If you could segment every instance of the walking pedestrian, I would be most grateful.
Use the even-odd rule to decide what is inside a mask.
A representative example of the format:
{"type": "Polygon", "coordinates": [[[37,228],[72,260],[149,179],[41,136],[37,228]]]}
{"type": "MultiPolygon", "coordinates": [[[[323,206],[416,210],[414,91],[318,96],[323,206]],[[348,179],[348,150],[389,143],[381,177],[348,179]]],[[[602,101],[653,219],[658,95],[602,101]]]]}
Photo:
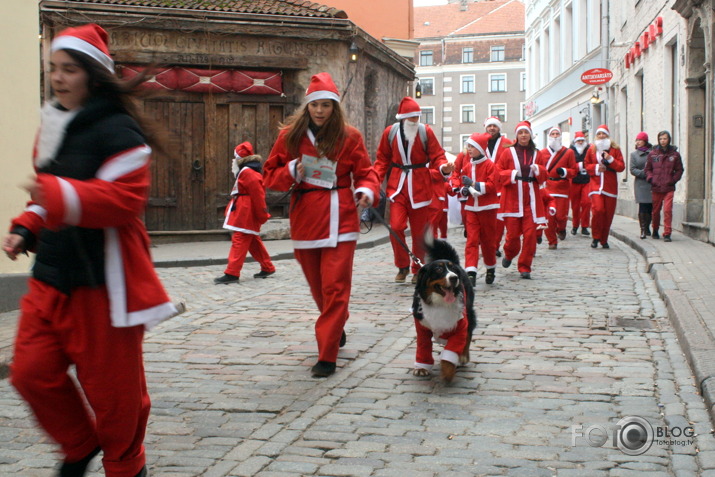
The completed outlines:
{"type": "Polygon", "coordinates": [[[30,406],[41,427],[60,445],[64,458],[58,476],[83,476],[92,459],[103,451],[103,466],[107,477],[147,476],[143,443],[150,408],[142,357],[143,331],[176,313],[155,272],[148,248],[149,240],[142,218],[150,188],[149,164],[154,138],[139,126],[143,122],[130,100],[130,92],[144,78],[126,84],[118,81],[108,47],[108,33],[98,25],[89,24],[64,30],[51,42],[49,79],[54,96],[43,106],[34,163],[36,178],[26,187],[32,199],[24,213],[13,220],[9,234],[3,239],[3,250],[12,259],[26,250],[37,253],[27,293],[22,299],[10,381],[30,406]],[[76,370],[76,380],[67,373],[73,363],[76,370]]]}
{"type": "Polygon", "coordinates": [[[431,217],[430,223],[433,231],[434,238],[438,238],[447,239],[447,213],[448,209],[447,196],[447,191],[449,187],[449,183],[439,171],[430,171],[432,180],[433,193],[432,197],[432,201],[430,205],[431,217]]]}
{"type": "Polygon", "coordinates": [[[380,187],[360,132],[346,122],[340,103],[340,94],[331,76],[324,72],[312,76],[303,106],[290,118],[282,129],[264,166],[264,180],[266,187],[283,192],[293,188],[290,206],[290,231],[296,259],[300,264],[320,313],[315,325],[319,356],[311,371],[314,377],[326,377],[335,373],[338,350],[346,341],[344,326],[348,319],[354,257],[359,231],[358,207],[366,208],[378,204],[380,187]]]}
{"type": "Polygon", "coordinates": [[[617,203],[618,186],[617,173],[624,170],[625,166],[620,148],[610,138],[610,132],[606,124],[597,127],[595,144],[588,151],[584,162],[591,178],[589,195],[591,199],[592,221],[592,248],[598,248],[599,241],[603,249],[610,248],[608,241],[611,226],[617,203]]]}
{"type": "MultiPolygon", "coordinates": [[[[495,163],[500,152],[515,143],[501,133],[502,123],[498,117],[492,116],[485,119],[484,124],[485,130],[490,136],[485,152],[488,159],[495,163]]],[[[504,234],[505,226],[503,221],[497,219],[496,224],[496,229],[493,235],[495,242],[496,257],[501,257],[502,253],[500,252],[501,242],[504,234]]],[[[500,200],[501,196],[501,185],[497,183],[497,199],[500,200]]]]}
{"type": "MultiPolygon", "coordinates": [[[[431,127],[419,122],[421,111],[419,104],[412,97],[406,97],[401,100],[396,117],[398,122],[385,128],[378,147],[375,167],[380,183],[387,178],[386,194],[391,202],[390,217],[390,225],[403,244],[406,244],[405,233],[408,221],[412,234],[412,252],[420,261],[424,261],[425,254],[422,242],[425,229],[430,223],[430,211],[429,206],[432,200],[432,187],[431,170],[441,175],[448,180],[455,166],[446,160],[445,153],[431,127]]],[[[390,235],[395,266],[399,269],[394,282],[404,283],[411,267],[413,275],[412,282],[416,283],[419,265],[411,261],[408,253],[396,238],[390,235]]]]}
{"type": "Polygon", "coordinates": [[[225,219],[223,228],[233,231],[232,238],[232,244],[229,254],[228,263],[223,276],[214,279],[215,284],[239,283],[240,273],[248,253],[258,261],[261,268],[259,272],[254,274],[254,278],[267,278],[275,273],[275,268],[259,234],[261,226],[270,218],[265,201],[265,190],[263,184],[261,170],[261,156],[254,154],[253,148],[250,142],[243,142],[234,148],[234,157],[232,171],[235,176],[235,182],[231,191],[231,199],[225,210],[225,219]]]}
{"type": "Polygon", "coordinates": [[[647,158],[652,146],[648,141],[648,136],[646,132],[642,131],[637,134],[635,142],[635,150],[630,153],[630,173],[635,177],[634,186],[635,201],[638,203],[638,216],[640,228],[640,238],[645,239],[651,235],[650,228],[653,207],[651,187],[647,180],[645,169],[647,158]]]}
{"type": "Polygon", "coordinates": [[[591,235],[588,229],[590,223],[591,201],[589,196],[590,188],[590,177],[584,165],[584,161],[589,145],[582,131],[577,131],[574,136],[574,140],[571,148],[574,153],[575,162],[578,168],[578,172],[572,179],[570,194],[570,199],[572,215],[572,227],[571,234],[576,235],[580,226],[582,235],[587,236],[591,235]]]}
{"type": "Polygon", "coordinates": [[[502,194],[497,218],[505,222],[506,234],[502,266],[508,268],[515,257],[519,255],[518,268],[521,278],[531,279],[531,267],[536,248],[537,225],[547,223],[544,211],[544,203],[541,196],[540,185],[548,179],[545,167],[537,163],[538,150],[533,141],[530,121],[521,121],[515,129],[517,140],[515,144],[500,152],[497,160],[495,173],[502,190],[502,194]]]}
{"type": "Polygon", "coordinates": [[[652,221],[653,229],[652,236],[655,240],[659,238],[660,214],[662,207],[664,219],[664,230],[663,237],[665,242],[671,242],[673,201],[676,183],[683,177],[683,166],[681,157],[676,147],[671,144],[672,139],[670,133],[664,130],[658,133],[658,145],[649,152],[645,166],[646,180],[652,185],[652,196],[653,200],[652,221]]]}

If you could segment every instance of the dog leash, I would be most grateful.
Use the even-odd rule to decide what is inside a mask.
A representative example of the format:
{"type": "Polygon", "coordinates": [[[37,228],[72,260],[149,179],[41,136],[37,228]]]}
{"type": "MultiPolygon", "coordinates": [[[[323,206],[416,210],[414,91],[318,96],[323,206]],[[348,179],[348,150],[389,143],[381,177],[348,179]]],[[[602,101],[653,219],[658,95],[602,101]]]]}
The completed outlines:
{"type": "MultiPolygon", "coordinates": [[[[401,238],[397,234],[386,222],[384,219],[375,208],[370,208],[371,216],[377,218],[380,223],[385,226],[390,233],[395,239],[405,250],[408,254],[414,263],[421,268],[423,264],[419,258],[413,254],[413,253],[401,238]]],[[[370,224],[370,230],[372,227],[370,224]]]]}

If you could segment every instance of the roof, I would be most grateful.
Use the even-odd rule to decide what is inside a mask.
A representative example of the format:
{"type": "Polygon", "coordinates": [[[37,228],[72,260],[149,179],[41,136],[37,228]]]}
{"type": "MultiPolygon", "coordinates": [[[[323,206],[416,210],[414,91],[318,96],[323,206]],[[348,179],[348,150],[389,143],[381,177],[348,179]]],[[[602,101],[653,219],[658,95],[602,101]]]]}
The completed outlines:
{"type": "Polygon", "coordinates": [[[128,6],[146,8],[170,8],[184,10],[195,10],[219,12],[297,16],[345,19],[347,16],[344,11],[335,8],[305,0],[66,0],[68,4],[77,3],[122,6],[128,6]]]}
{"type": "Polygon", "coordinates": [[[452,3],[444,5],[419,7],[414,7],[414,35],[416,39],[455,36],[488,34],[525,31],[525,8],[522,0],[479,0],[467,3],[467,9],[462,12],[460,3],[452,3]]]}

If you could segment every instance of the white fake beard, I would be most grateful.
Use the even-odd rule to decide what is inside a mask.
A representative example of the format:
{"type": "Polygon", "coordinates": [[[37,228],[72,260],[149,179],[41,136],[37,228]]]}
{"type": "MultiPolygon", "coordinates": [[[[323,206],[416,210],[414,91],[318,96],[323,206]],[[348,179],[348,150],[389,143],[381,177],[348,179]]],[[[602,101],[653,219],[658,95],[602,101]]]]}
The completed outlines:
{"type": "Polygon", "coordinates": [[[234,158],[234,159],[232,162],[232,172],[234,176],[235,177],[236,177],[239,171],[239,168],[237,163],[238,159],[234,158]]]}
{"type": "Polygon", "coordinates": [[[597,150],[601,151],[605,151],[611,148],[611,142],[610,138],[606,138],[604,139],[596,139],[595,143],[597,150]]]}
{"type": "Polygon", "coordinates": [[[403,124],[405,139],[409,142],[407,143],[412,143],[417,135],[419,126],[419,122],[414,122],[405,120],[403,124]]]}
{"type": "Polygon", "coordinates": [[[548,145],[551,150],[553,151],[557,151],[561,149],[562,145],[561,138],[549,137],[548,141],[548,145]]]}
{"type": "Polygon", "coordinates": [[[587,145],[588,144],[584,142],[582,143],[575,143],[574,145],[576,149],[579,154],[582,154],[585,149],[586,149],[587,145]]]}
{"type": "Polygon", "coordinates": [[[78,109],[68,111],[59,109],[54,102],[48,101],[43,106],[41,110],[41,123],[37,145],[37,155],[35,159],[35,166],[40,169],[50,164],[55,158],[64,139],[67,126],[80,110],[78,109]]]}

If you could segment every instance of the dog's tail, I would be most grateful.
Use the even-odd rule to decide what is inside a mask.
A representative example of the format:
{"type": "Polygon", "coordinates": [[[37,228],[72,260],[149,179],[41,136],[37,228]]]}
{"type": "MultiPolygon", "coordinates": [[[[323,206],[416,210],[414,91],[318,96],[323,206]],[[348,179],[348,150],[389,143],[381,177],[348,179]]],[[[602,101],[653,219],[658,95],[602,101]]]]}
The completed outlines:
{"type": "Polygon", "coordinates": [[[423,237],[424,248],[427,254],[427,263],[437,260],[448,260],[455,264],[460,265],[459,255],[455,248],[446,241],[444,240],[434,238],[433,230],[431,226],[428,226],[423,237]]]}

